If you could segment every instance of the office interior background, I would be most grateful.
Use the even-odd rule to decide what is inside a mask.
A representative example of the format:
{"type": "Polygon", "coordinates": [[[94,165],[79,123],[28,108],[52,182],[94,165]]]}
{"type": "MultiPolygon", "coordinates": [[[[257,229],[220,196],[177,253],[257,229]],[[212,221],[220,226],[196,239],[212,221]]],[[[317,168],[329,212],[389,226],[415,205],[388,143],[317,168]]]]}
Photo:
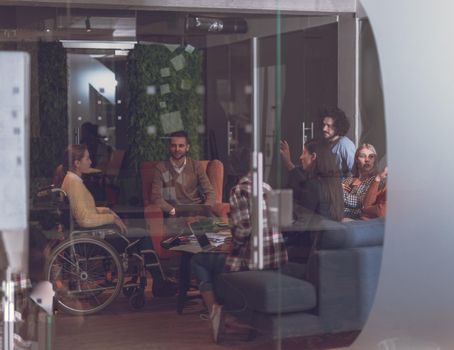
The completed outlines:
{"type": "MultiPolygon", "coordinates": [[[[18,212],[26,212],[26,218],[1,228],[9,260],[8,274],[33,274],[29,245],[33,218],[34,196],[40,188],[50,184],[64,147],[81,140],[83,123],[97,124],[98,137],[111,149],[119,152],[121,160],[110,175],[102,199],[130,211],[131,220],[139,219],[144,207],[140,169],[141,162],[162,159],[167,156],[165,134],[183,128],[190,133],[191,156],[197,159],[219,159],[224,165],[222,201],[227,201],[229,191],[238,179],[237,168],[249,161],[253,148],[263,154],[263,180],[277,188],[285,188],[286,174],[279,156],[279,139],[288,140],[295,163],[306,139],[317,136],[316,119],[320,105],[337,105],[348,114],[351,125],[348,135],[356,144],[371,143],[377,148],[381,167],[388,165],[390,169],[388,207],[381,274],[374,303],[368,321],[352,348],[448,348],[451,343],[448,329],[451,324],[449,263],[450,194],[440,188],[453,171],[448,157],[451,122],[447,115],[452,103],[449,86],[452,79],[449,16],[454,7],[443,0],[431,5],[422,2],[330,1],[197,2],[188,0],[162,3],[156,1],[123,3],[111,1],[47,2],[7,1],[0,4],[0,51],[5,52],[27,52],[28,94],[23,98],[29,106],[23,110],[27,164],[24,168],[26,190],[18,190],[18,212]],[[206,21],[205,27],[197,27],[197,18],[206,21]],[[212,25],[223,22],[223,29],[212,25]],[[254,76],[261,83],[254,86],[254,76]]],[[[53,344],[61,348],[57,315],[53,344]]],[[[63,318],[61,325],[74,326],[75,318],[63,318]]]]}

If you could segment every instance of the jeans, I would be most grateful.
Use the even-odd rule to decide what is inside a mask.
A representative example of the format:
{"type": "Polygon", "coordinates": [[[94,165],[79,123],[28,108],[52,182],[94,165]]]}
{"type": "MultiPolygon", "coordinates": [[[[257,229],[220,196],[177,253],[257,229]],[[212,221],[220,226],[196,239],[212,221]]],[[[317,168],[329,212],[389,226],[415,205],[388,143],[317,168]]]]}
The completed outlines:
{"type": "Polygon", "coordinates": [[[225,258],[226,260],[226,254],[214,253],[196,253],[191,259],[192,270],[199,282],[199,289],[201,292],[213,290],[214,288],[214,283],[216,276],[223,272],[224,272],[225,258]]]}

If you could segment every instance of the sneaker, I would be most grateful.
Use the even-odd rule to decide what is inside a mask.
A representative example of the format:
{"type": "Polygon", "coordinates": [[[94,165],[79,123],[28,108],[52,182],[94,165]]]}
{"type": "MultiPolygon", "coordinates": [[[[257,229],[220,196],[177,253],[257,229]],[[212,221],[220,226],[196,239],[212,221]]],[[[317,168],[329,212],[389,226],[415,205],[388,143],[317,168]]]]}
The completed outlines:
{"type": "Polygon", "coordinates": [[[222,305],[214,304],[213,307],[210,317],[211,321],[211,326],[212,330],[213,340],[216,343],[218,343],[221,329],[223,328],[223,322],[222,305]]]}

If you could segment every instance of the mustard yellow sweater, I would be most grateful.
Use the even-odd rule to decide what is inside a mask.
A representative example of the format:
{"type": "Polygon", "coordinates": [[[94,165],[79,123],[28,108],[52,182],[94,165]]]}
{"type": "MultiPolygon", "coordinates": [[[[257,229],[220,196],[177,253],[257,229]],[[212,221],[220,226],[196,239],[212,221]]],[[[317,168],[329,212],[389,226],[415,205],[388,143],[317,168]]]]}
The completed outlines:
{"type": "Polygon", "coordinates": [[[110,209],[105,207],[96,207],[95,202],[93,197],[84,184],[81,178],[68,170],[61,187],[67,194],[70,204],[71,212],[75,221],[76,221],[79,226],[86,228],[91,228],[114,223],[114,216],[110,213],[110,209]]]}

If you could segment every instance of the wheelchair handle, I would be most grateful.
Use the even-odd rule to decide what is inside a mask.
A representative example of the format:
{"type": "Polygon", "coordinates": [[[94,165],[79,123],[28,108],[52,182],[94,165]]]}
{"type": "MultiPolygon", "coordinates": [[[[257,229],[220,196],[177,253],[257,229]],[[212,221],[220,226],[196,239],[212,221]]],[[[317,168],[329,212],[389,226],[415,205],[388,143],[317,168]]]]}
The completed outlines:
{"type": "Polygon", "coordinates": [[[39,197],[43,197],[48,196],[52,193],[56,193],[59,192],[63,193],[65,197],[67,196],[66,192],[63,190],[59,188],[55,188],[54,185],[52,185],[40,191],[39,191],[36,196],[39,197]]]}

